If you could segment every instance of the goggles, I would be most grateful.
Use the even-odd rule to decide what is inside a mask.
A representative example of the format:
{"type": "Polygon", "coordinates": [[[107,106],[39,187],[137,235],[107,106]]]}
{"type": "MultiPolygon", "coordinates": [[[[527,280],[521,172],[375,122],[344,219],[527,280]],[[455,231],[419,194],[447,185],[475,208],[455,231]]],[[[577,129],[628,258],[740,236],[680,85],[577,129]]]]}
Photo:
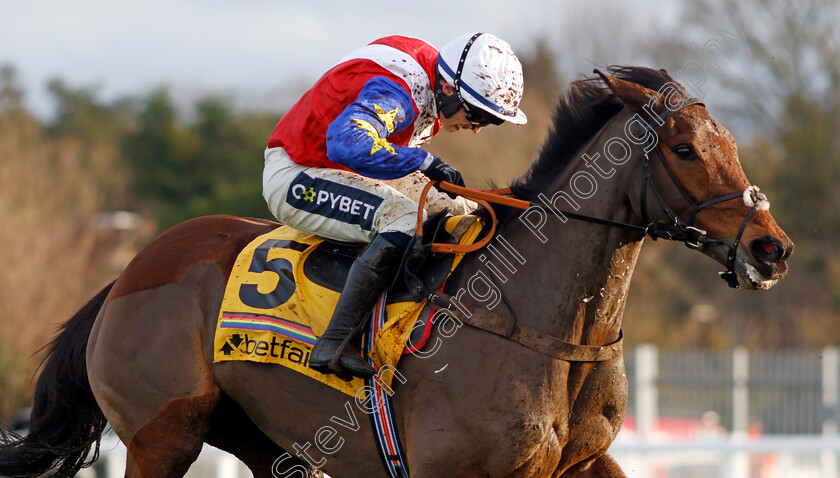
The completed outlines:
{"type": "Polygon", "coordinates": [[[470,105],[459,96],[461,102],[465,111],[465,116],[467,120],[472,126],[481,127],[485,127],[489,125],[501,125],[504,121],[504,120],[481,109],[470,105]]]}

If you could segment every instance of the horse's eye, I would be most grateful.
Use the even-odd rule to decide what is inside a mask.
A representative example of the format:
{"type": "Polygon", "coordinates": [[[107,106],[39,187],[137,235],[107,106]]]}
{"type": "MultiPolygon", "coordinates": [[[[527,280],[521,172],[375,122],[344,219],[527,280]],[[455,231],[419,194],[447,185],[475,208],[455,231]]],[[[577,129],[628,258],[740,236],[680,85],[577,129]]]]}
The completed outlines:
{"type": "Polygon", "coordinates": [[[673,152],[679,159],[684,160],[691,160],[695,159],[695,154],[693,148],[689,145],[685,144],[681,144],[672,149],[673,152]]]}

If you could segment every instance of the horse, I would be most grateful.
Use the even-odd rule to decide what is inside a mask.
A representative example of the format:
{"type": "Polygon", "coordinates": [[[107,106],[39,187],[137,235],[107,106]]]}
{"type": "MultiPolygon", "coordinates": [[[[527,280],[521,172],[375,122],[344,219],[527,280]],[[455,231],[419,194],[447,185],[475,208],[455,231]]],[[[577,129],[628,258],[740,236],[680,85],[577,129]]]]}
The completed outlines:
{"type": "MultiPolygon", "coordinates": [[[[392,390],[397,429],[408,464],[405,477],[620,477],[625,475],[607,451],[620,429],[627,405],[628,387],[621,350],[622,318],[632,274],[645,237],[673,239],[721,263],[728,285],[753,290],[769,289],[785,275],[793,244],[771,215],[767,198],[748,182],[740,165],[734,136],[664,70],[617,66],[573,82],[557,104],[552,127],[536,159],[510,186],[511,197],[528,205],[527,210],[497,205],[498,228],[491,244],[466,256],[446,285],[451,294],[430,297],[450,306],[447,324],[435,327],[425,354],[404,355],[392,390]]],[[[209,215],[187,221],[168,230],[141,250],[123,272],[64,325],[49,347],[35,390],[31,432],[24,438],[7,437],[0,451],[0,476],[33,476],[55,468],[60,476],[72,476],[86,461],[107,424],[127,446],[126,477],[182,477],[206,443],[235,454],[259,477],[298,476],[387,477],[372,439],[372,428],[348,396],[283,367],[247,362],[213,362],[213,336],[226,281],[239,251],[254,238],[278,226],[274,221],[209,215]]],[[[680,280],[690,283],[690,270],[680,280]]]]}

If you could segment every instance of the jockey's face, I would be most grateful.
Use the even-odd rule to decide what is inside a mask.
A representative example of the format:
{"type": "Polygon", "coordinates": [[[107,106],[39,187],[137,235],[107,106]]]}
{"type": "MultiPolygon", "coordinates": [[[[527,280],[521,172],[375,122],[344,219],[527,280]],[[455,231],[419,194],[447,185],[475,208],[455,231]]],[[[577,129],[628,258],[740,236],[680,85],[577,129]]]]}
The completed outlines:
{"type": "Polygon", "coordinates": [[[455,132],[463,129],[467,130],[471,130],[475,133],[478,133],[483,127],[472,125],[466,118],[465,111],[463,107],[449,118],[446,118],[441,115],[440,119],[442,128],[443,129],[448,132],[455,132]]]}
{"type": "MultiPolygon", "coordinates": [[[[455,132],[463,129],[470,130],[477,134],[481,129],[481,127],[472,124],[467,120],[464,108],[462,106],[457,112],[447,119],[443,114],[439,114],[442,129],[448,132],[455,132]]],[[[448,96],[455,93],[454,87],[442,80],[441,81],[442,88],[444,94],[448,96]]]]}

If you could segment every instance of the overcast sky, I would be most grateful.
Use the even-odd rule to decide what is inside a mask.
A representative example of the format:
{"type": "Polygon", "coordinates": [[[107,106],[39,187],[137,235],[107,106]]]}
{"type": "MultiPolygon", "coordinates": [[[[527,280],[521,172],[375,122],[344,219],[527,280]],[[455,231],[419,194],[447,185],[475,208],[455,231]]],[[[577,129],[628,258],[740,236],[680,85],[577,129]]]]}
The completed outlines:
{"type": "Polygon", "coordinates": [[[487,31],[504,38],[518,51],[529,48],[538,34],[558,28],[564,3],[556,0],[491,0],[423,1],[407,9],[408,2],[368,2],[337,0],[303,1],[273,0],[0,0],[0,64],[10,63],[16,66],[27,91],[27,105],[41,113],[52,108],[44,91],[49,78],[60,77],[75,87],[98,85],[102,98],[141,93],[165,83],[178,90],[214,91],[265,98],[296,85],[301,88],[351,50],[381,36],[398,33],[422,38],[439,47],[458,35],[470,31],[487,31]]]}
{"type": "MultiPolygon", "coordinates": [[[[101,99],[110,100],[117,96],[142,94],[160,85],[169,85],[180,97],[189,92],[198,97],[207,92],[234,94],[238,100],[277,107],[292,90],[296,96],[324,71],[352,49],[389,34],[402,34],[422,38],[439,47],[464,32],[487,31],[507,40],[518,54],[527,54],[538,36],[556,37],[562,25],[574,24],[582,9],[591,10],[592,1],[564,0],[428,0],[411,7],[396,7],[409,2],[326,0],[56,0],[0,0],[0,64],[10,63],[16,67],[26,90],[27,106],[41,115],[52,109],[45,85],[50,78],[60,77],[73,87],[98,86],[101,99]]],[[[661,4],[659,0],[644,0],[631,3],[615,0],[627,14],[642,17],[640,5],[661,4]]],[[[589,12],[589,20],[595,23],[598,19],[589,12]]],[[[610,0],[602,0],[594,4],[610,4],[610,0]]]]}

